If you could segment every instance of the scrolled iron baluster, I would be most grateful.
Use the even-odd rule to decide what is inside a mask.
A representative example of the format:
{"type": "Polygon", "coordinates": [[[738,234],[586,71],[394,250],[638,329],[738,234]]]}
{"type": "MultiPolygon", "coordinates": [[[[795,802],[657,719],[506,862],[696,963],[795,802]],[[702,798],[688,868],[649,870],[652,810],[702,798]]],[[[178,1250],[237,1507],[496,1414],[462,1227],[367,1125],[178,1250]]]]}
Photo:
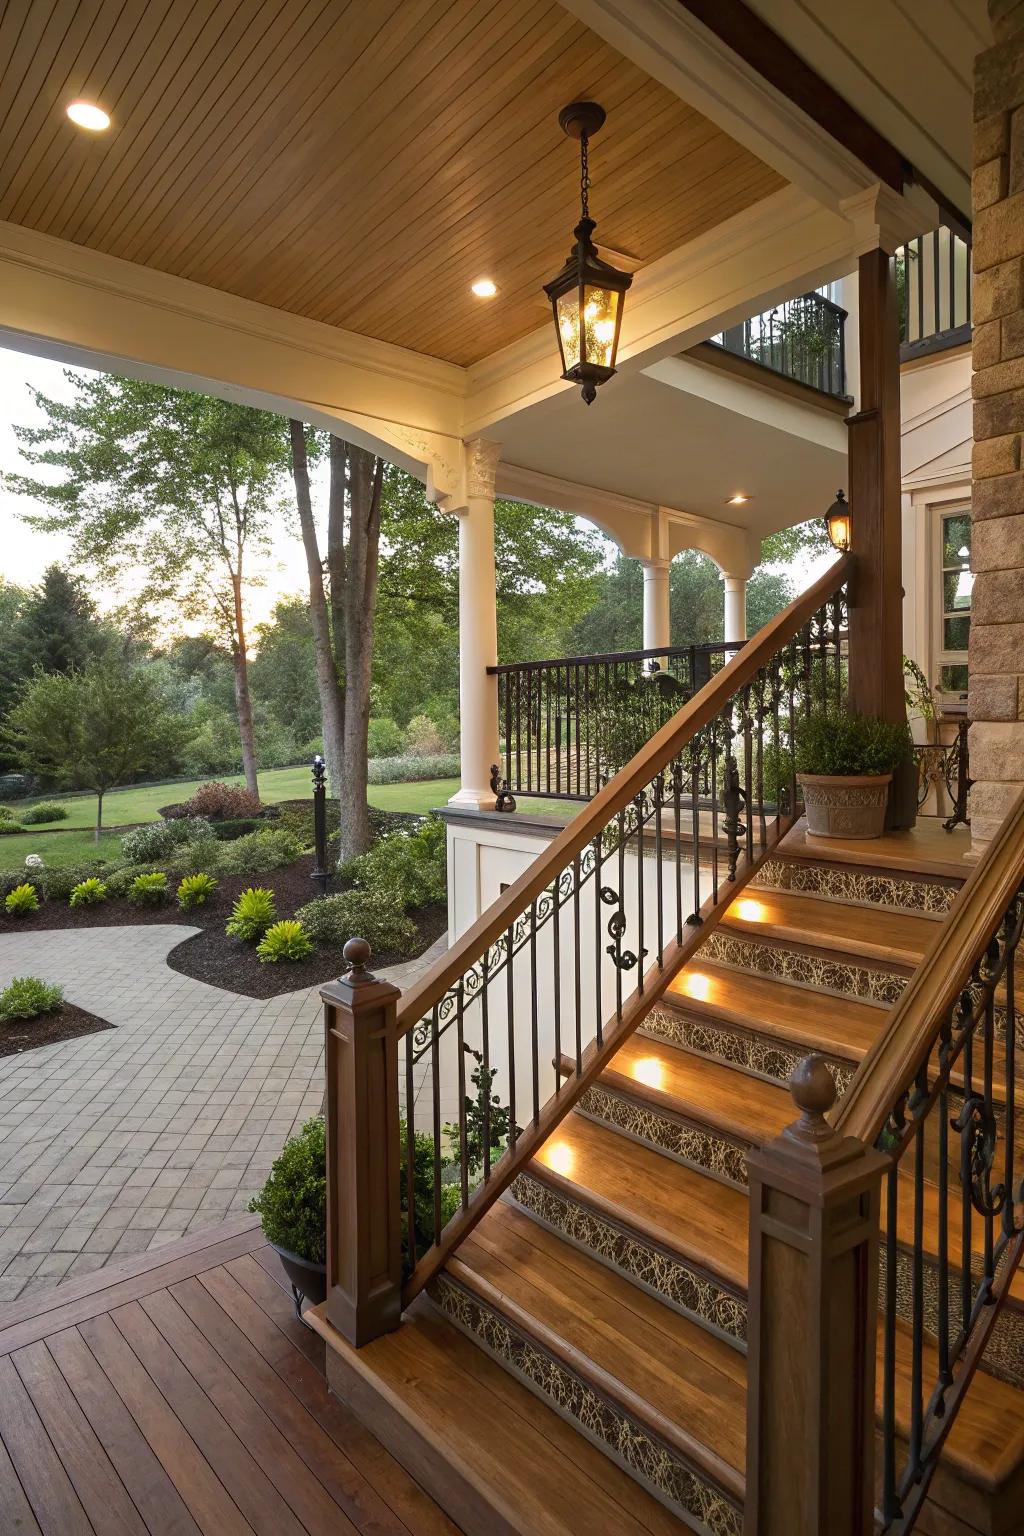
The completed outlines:
{"type": "Polygon", "coordinates": [[[961,1180],[964,1187],[970,1191],[970,1198],[976,1212],[983,1217],[994,1217],[1002,1212],[1006,1199],[1006,1186],[1001,1183],[992,1189],[991,1180],[997,1145],[998,1131],[994,1112],[981,1095],[972,1094],[964,1103],[959,1115],[951,1120],[951,1128],[961,1136],[961,1180]]]}
{"type": "Polygon", "coordinates": [[[600,898],[603,903],[615,909],[606,924],[606,932],[611,941],[605,949],[618,973],[629,971],[636,967],[648,952],[645,948],[638,946],[639,953],[624,948],[622,941],[628,926],[623,900],[619,892],[610,886],[600,887],[600,898]]]}
{"type": "Polygon", "coordinates": [[[727,842],[728,858],[728,877],[731,882],[736,879],[740,846],[740,838],[747,830],[740,818],[746,803],[746,793],[740,783],[739,766],[735,756],[731,751],[726,759],[725,780],[722,795],[724,817],[723,824],[727,842]]]}

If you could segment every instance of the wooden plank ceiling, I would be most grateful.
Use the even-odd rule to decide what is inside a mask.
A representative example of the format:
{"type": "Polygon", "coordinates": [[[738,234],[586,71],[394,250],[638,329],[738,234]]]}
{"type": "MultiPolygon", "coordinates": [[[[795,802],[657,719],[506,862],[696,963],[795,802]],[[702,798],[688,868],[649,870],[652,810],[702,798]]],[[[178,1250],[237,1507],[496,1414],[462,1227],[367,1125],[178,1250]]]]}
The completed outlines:
{"type": "Polygon", "coordinates": [[[780,177],[597,38],[553,0],[0,0],[0,218],[255,300],[466,365],[544,324],[539,287],[566,258],[579,205],[576,148],[558,131],[557,109],[574,98],[593,95],[607,108],[610,121],[592,148],[593,208],[601,243],[648,263],[779,188],[780,177]],[[109,132],[93,136],[71,126],[63,109],[78,96],[100,103],[113,119],[109,132]],[[481,302],[468,289],[482,275],[499,284],[499,298],[481,302]]]}

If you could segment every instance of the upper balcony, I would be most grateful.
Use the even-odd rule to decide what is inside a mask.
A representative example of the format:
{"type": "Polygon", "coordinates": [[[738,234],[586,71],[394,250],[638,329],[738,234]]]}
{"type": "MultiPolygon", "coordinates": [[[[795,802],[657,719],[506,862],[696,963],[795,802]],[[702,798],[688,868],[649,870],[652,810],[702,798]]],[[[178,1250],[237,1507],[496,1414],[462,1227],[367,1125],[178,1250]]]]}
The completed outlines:
{"type": "Polygon", "coordinates": [[[943,226],[909,240],[895,254],[897,292],[900,308],[901,361],[906,362],[969,343],[971,338],[971,245],[952,229],[943,226]]]}
{"type": "Polygon", "coordinates": [[[821,293],[814,291],[780,303],[767,312],[755,315],[709,338],[711,344],[784,378],[795,381],[833,399],[846,400],[845,310],[821,293]]]}

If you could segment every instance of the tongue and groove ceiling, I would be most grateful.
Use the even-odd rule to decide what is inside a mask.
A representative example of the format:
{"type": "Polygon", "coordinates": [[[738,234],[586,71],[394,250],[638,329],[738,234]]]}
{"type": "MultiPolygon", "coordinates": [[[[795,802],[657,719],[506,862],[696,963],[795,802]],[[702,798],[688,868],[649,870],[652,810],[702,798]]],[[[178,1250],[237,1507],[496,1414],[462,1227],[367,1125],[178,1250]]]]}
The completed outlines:
{"type": "Polygon", "coordinates": [[[578,207],[578,151],[558,130],[557,110],[569,100],[592,95],[606,107],[610,121],[592,146],[593,204],[600,243],[645,265],[782,187],[781,177],[607,45],[552,0],[0,0],[0,218],[256,301],[467,366],[544,324],[540,286],[565,260],[578,207]],[[98,102],[112,115],[110,131],[93,136],[71,126],[63,109],[77,96],[98,102]],[[485,275],[501,290],[494,301],[473,298],[468,285],[485,275]]]}

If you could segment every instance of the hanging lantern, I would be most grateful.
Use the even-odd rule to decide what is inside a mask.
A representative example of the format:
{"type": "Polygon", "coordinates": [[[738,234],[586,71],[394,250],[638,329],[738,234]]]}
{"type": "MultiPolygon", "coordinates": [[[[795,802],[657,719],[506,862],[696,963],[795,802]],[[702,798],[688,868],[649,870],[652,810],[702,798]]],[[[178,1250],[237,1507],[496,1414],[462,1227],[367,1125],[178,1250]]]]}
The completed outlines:
{"type": "Polygon", "coordinates": [[[844,492],[841,488],[837,493],[836,499],[825,515],[825,524],[829,540],[833,548],[842,553],[848,552],[851,544],[851,518],[850,507],[845,498],[844,492]]]}
{"type": "Polygon", "coordinates": [[[581,157],[581,218],[575,229],[576,242],[561,272],[543,289],[551,301],[564,378],[580,384],[583,400],[589,405],[596,397],[596,388],[614,375],[625,295],[633,275],[620,271],[600,258],[591,238],[597,224],[589,217],[589,190],[588,139],[605,123],[605,111],[595,102],[578,102],[561,109],[559,124],[568,136],[579,141],[581,157]]]}

